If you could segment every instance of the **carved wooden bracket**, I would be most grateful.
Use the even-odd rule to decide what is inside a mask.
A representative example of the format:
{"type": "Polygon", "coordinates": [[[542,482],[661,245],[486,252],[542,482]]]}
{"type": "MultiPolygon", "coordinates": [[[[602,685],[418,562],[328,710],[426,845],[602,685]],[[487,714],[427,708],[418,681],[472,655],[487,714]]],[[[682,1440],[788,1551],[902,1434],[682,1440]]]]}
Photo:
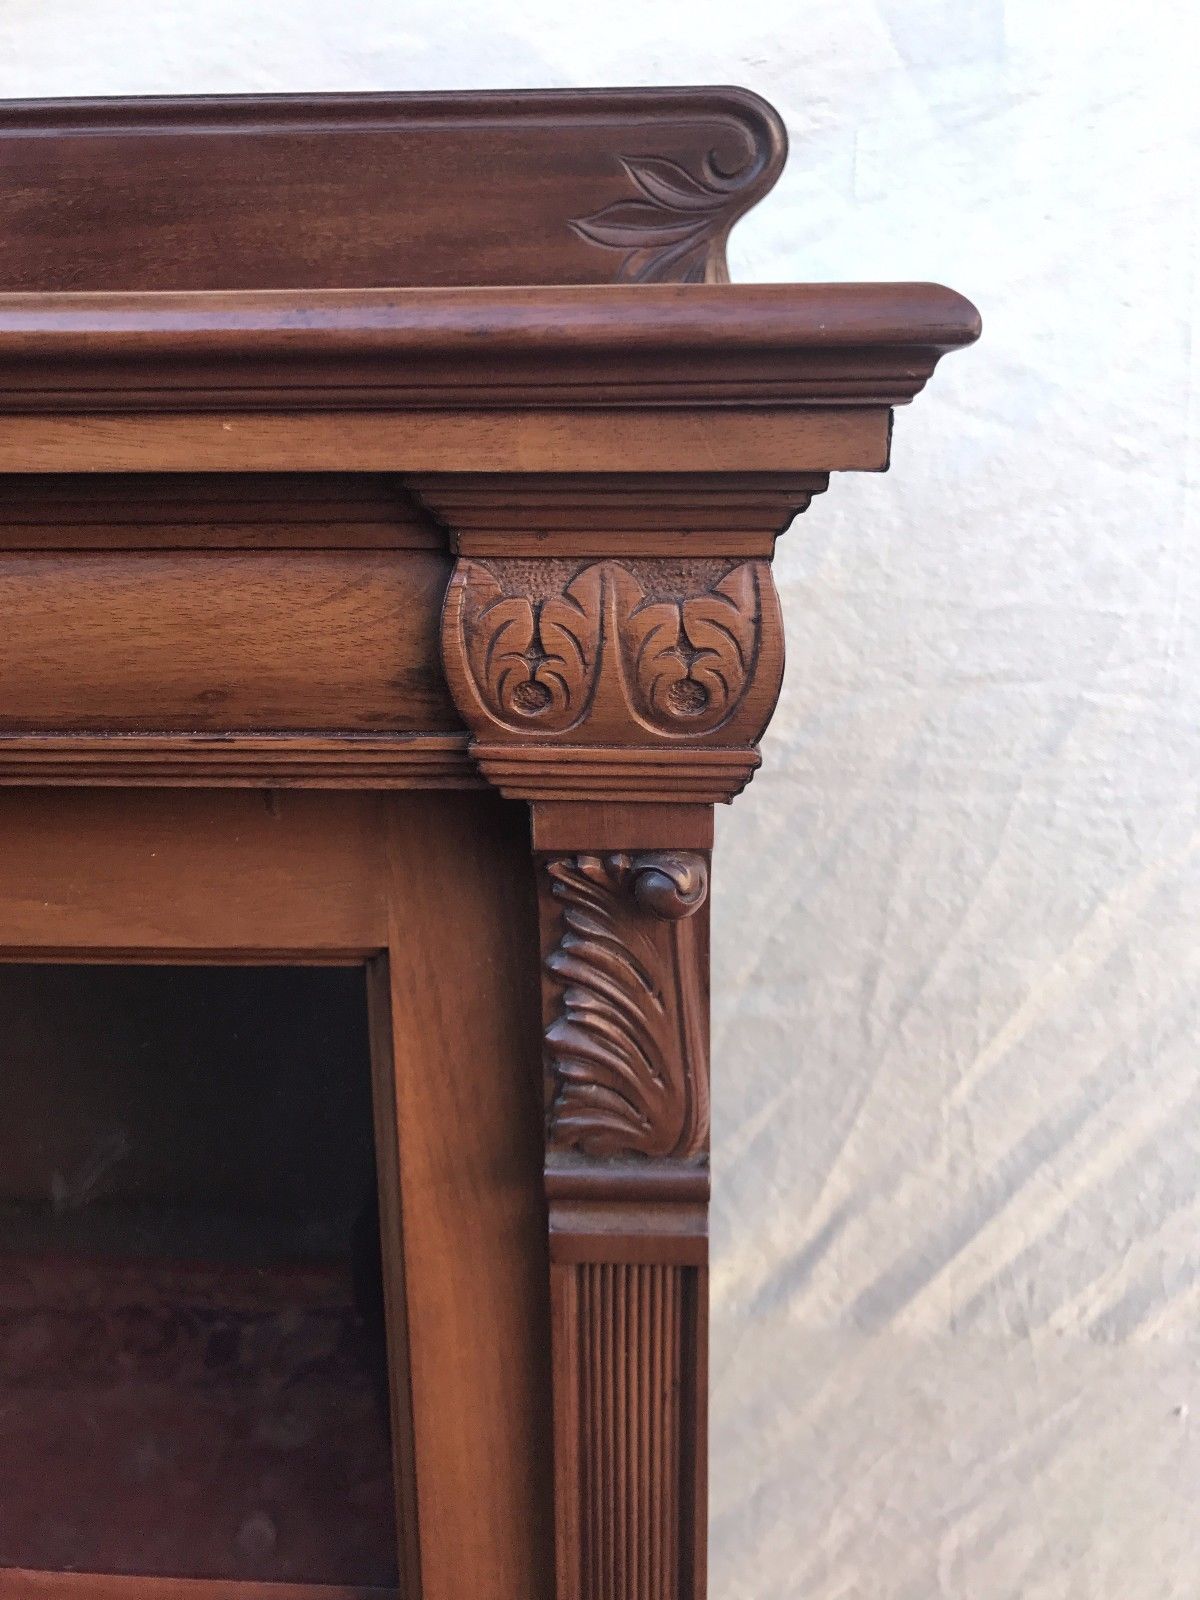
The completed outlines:
{"type": "Polygon", "coordinates": [[[576,797],[705,803],[729,799],[745,785],[759,761],[755,744],[777,699],[782,675],[782,620],[767,561],[701,557],[677,560],[627,558],[587,562],[563,557],[460,560],[446,596],[442,637],[447,678],[460,713],[474,734],[473,751],[484,775],[509,797],[539,799],[576,797]]]}
{"type": "MultiPolygon", "coordinates": [[[[72,707],[71,687],[92,681],[91,639],[108,638],[105,678],[121,679],[121,629],[101,626],[117,563],[55,672],[54,727],[44,724],[45,674],[29,673],[0,733],[0,782],[470,787],[481,778],[532,807],[542,990],[555,1434],[556,1600],[704,1600],[708,1143],[707,888],[712,806],[745,786],[781,684],[784,633],[769,565],[776,537],[836,471],[886,469],[893,408],[917,396],[942,356],[979,335],[975,308],[937,284],[726,285],[728,228],[779,175],[786,141],[776,113],[742,90],[693,90],[10,106],[1,112],[6,287],[0,298],[0,470],[16,478],[64,473],[70,502],[93,501],[86,539],[74,514],[70,549],[162,550],[175,488],[156,487],[139,529],[96,499],[96,480],[250,476],[256,507],[280,493],[273,476],[379,474],[374,511],[309,512],[310,486],[253,519],[262,595],[243,603],[238,539],[207,488],[182,545],[227,550],[226,619],[206,637],[209,585],[181,550],[177,625],[114,696],[72,707]],[[199,728],[193,694],[182,709],[172,638],[223,688],[199,728]],[[338,602],[311,638],[306,570],[336,558],[338,602]],[[443,672],[465,731],[442,694],[429,623],[447,549],[456,562],[441,621],[443,672]],[[329,651],[365,670],[321,682],[329,651]],[[257,204],[236,203],[252,170],[257,204]],[[265,607],[272,647],[257,649],[265,607]],[[227,675],[220,640],[240,654],[227,675]]],[[[421,1568],[408,1589],[542,1600],[538,1469],[512,1416],[538,1417],[537,1405],[503,1404],[499,1324],[473,1394],[488,1401],[482,1430],[468,1389],[445,1441],[426,1419],[416,1469],[421,1568]],[[501,1462],[505,1493],[478,1493],[483,1446],[462,1451],[463,1430],[523,1446],[501,1462]],[[478,1535],[462,1538],[448,1506],[477,1511],[478,1535]]],[[[453,1122],[405,1188],[432,1195],[412,1235],[439,1288],[410,1363],[417,1388],[435,1342],[451,1344],[448,1373],[470,1337],[447,1313],[498,1301],[458,1292],[481,1247],[441,1228],[443,1168],[461,1160],[464,1194],[485,1162],[499,1198],[495,1238],[523,1239],[525,1142],[485,1143],[482,1112],[465,1131],[453,1122]]],[[[10,661],[63,610],[57,593],[81,564],[34,558],[38,579],[12,578],[10,661]]],[[[9,529],[11,554],[57,550],[62,503],[9,529]]],[[[543,1377],[531,1337],[514,1352],[524,1398],[543,1377]]],[[[477,940],[463,970],[488,966],[477,940]]]]}
{"type": "MultiPolygon", "coordinates": [[[[642,406],[618,456],[575,452],[573,470],[551,470],[523,439],[512,468],[423,472],[404,481],[440,524],[457,559],[441,618],[445,676],[481,774],[508,798],[531,800],[539,898],[546,1091],[546,1169],[552,1292],[558,1600],[703,1600],[705,1587],[708,1096],[708,856],[712,803],[732,799],[750,778],[782,682],[784,629],[769,566],[775,537],[827,482],[825,468],[847,466],[840,430],[888,426],[880,406],[911,398],[936,360],[892,332],[894,307],[853,334],[820,315],[820,333],[796,353],[761,319],[754,327],[754,390],[721,358],[718,386],[690,332],[672,346],[669,387],[654,392],[665,416],[686,421],[689,472],[629,455],[650,414],[642,406]],[[748,414],[760,430],[767,411],[744,412],[747,394],[787,400],[783,464],[749,450],[721,461],[711,443],[748,414]],[[800,448],[818,429],[822,440],[810,458],[800,448]]],[[[572,224],[589,242],[624,253],[622,277],[709,276],[725,200],[716,173],[628,159],[622,166],[636,193],[572,224]]],[[[577,365],[555,363],[552,382],[580,408],[613,402],[645,353],[627,345],[615,378],[597,368],[592,346],[581,343],[577,365]]],[[[947,314],[937,340],[962,342],[965,313],[937,295],[947,314]]],[[[690,314],[708,290],[697,287],[672,300],[672,315],[690,314]]],[[[521,381],[520,360],[495,374],[500,386],[521,381]]],[[[886,433],[876,452],[849,464],[885,466],[886,433]]]]}

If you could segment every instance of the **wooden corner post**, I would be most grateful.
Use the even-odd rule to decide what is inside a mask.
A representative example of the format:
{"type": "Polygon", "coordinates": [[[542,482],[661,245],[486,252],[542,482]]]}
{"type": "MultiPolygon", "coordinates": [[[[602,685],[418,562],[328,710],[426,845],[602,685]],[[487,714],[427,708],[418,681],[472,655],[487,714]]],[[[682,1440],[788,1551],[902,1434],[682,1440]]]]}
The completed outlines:
{"type": "Polygon", "coordinates": [[[454,528],[459,556],[442,617],[445,671],[481,770],[505,795],[531,801],[540,911],[546,1098],[545,1184],[549,1215],[552,1290],[558,1600],[701,1600],[705,1592],[709,1138],[708,917],[713,804],[739,793],[758,763],[756,744],[779,694],[783,654],[782,623],[767,556],[773,535],[825,480],[750,480],[695,485],[614,479],[604,485],[554,485],[558,550],[513,531],[548,485],[512,479],[504,490],[507,555],[473,555],[469,511],[483,502],[438,484],[433,503],[454,528]],[[689,536],[687,554],[673,554],[671,533],[689,524],[704,493],[724,509],[725,531],[689,536]],[[645,554],[630,555],[629,525],[661,531],[640,536],[645,554]]]}

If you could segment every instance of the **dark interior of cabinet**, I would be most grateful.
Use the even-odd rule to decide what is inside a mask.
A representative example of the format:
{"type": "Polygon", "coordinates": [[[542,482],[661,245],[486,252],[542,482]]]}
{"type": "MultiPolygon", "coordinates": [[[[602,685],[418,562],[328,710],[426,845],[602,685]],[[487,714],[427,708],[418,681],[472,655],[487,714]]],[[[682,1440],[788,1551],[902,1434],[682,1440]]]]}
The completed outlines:
{"type": "Polygon", "coordinates": [[[396,1583],[396,1548],[364,972],[357,967],[0,965],[0,1566],[386,1586],[396,1583]]]}

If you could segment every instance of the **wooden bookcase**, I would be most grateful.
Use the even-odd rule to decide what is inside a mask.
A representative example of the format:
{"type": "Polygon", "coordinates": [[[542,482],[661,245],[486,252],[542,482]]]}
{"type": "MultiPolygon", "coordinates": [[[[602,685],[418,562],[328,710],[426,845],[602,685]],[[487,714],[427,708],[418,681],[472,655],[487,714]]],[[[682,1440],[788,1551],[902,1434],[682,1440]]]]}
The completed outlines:
{"type": "MultiPolygon", "coordinates": [[[[261,1194],[231,1228],[249,1251],[294,1147],[291,1224],[355,1145],[304,1046],[311,1019],[273,1066],[269,1030],[296,1026],[307,968],[359,969],[376,1172],[395,1554],[383,1570],[336,1543],[359,1513],[327,1461],[299,1503],[276,1471],[277,1518],[227,1508],[243,1462],[236,1427],[187,1486],[200,1554],[159,1572],[147,1552],[173,1547],[176,1461],[150,1426],[126,1450],[110,1376],[151,1360],[133,1326],[191,1328],[154,1401],[182,1408],[256,1329],[327,1304],[331,1282],[258,1266],[254,1293],[208,1266],[46,1260],[0,1236],[0,1387],[69,1417],[63,1448],[0,1443],[0,1600],[335,1600],[398,1592],[407,1600],[701,1600],[705,1590],[709,858],[713,808],[745,787],[781,685],[784,631],[770,570],[775,539],[836,471],[887,468],[893,408],[916,396],[942,354],[977,337],[978,314],[954,292],[931,285],[729,286],[723,256],[729,227],[778,177],[786,141],[772,110],[741,90],[29,103],[0,108],[0,947],[0,1013],[19,1031],[0,1105],[14,1152],[54,1139],[126,1071],[107,1046],[104,967],[151,1044],[128,1080],[141,1127],[152,1106],[207,1201],[237,1148],[245,1159],[230,1194],[261,1194]],[[231,1122],[163,1010],[186,991],[210,1020],[247,968],[293,970],[287,998],[241,999],[239,1017],[268,1031],[238,1075],[216,1033],[231,1122]],[[82,1355],[28,1364],[23,1340],[50,1315],[43,1295],[82,1355]],[[4,1529],[20,1456],[31,1534],[4,1529]],[[321,1570],[303,1570],[298,1518],[326,1537],[321,1570]],[[231,1514],[228,1559],[202,1542],[231,1514]],[[80,1570],[85,1548],[118,1552],[80,1570]],[[174,990],[152,974],[186,965],[174,990]]],[[[36,1237],[73,1239],[70,1195],[100,1192],[131,1146],[121,1130],[78,1179],[29,1177],[36,1237]]],[[[330,1074],[354,1070],[353,1018],[326,1049],[330,1074]]],[[[263,1394],[252,1361],[227,1394],[263,1394]]]]}

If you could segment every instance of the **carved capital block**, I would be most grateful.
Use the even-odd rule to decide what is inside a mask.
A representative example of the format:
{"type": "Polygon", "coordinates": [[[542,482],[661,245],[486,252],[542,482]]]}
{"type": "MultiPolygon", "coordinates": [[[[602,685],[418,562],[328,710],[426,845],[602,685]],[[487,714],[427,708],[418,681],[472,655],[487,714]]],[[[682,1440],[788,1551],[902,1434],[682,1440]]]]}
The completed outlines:
{"type": "Polygon", "coordinates": [[[782,620],[767,561],[712,558],[579,560],[566,557],[516,557],[504,559],[460,559],[448,589],[443,618],[443,650],[449,684],[460,712],[471,729],[482,770],[504,793],[516,798],[658,798],[709,803],[730,798],[743,787],[758,761],[755,745],[778,698],[783,664],[782,620]]]}

